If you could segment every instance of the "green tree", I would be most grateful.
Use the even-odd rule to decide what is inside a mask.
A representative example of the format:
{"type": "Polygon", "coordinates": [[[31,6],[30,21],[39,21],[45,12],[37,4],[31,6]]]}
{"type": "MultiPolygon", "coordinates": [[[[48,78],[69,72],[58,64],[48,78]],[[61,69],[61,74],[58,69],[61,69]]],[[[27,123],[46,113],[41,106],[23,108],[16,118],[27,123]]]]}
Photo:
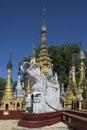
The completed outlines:
{"type": "Polygon", "coordinates": [[[69,73],[72,62],[72,54],[75,58],[75,60],[76,72],[78,69],[78,61],[77,63],[78,59],[78,54],[80,50],[80,48],[78,44],[65,44],[61,46],[50,46],[48,49],[51,60],[52,58],[53,67],[53,71],[56,72],[57,72],[59,79],[60,84],[63,82],[65,85],[66,88],[68,84],[68,81],[69,73]]]}
{"type": "Polygon", "coordinates": [[[1,78],[0,76],[0,99],[1,99],[4,93],[4,91],[6,83],[6,79],[5,78],[1,78]]]}

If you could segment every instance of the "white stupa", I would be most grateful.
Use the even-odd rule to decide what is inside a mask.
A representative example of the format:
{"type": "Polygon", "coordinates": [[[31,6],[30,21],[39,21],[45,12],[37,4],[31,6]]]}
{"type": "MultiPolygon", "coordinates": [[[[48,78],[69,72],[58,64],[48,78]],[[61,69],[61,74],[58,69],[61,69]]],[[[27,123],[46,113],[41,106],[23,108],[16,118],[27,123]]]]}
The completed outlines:
{"type": "Polygon", "coordinates": [[[23,86],[21,84],[20,73],[20,69],[18,75],[18,80],[17,85],[15,89],[14,95],[16,99],[19,98],[23,101],[25,93],[24,89],[23,91],[23,86]]]}

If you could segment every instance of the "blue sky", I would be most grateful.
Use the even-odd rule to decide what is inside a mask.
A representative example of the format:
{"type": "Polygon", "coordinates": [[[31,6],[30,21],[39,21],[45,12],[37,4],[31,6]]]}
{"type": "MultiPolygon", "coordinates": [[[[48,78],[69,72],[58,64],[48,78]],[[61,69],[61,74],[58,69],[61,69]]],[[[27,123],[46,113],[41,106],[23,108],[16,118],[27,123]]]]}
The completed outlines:
{"type": "Polygon", "coordinates": [[[45,5],[46,9],[46,15],[47,35],[47,40],[48,46],[53,45],[57,45],[57,46],[61,45],[65,43],[72,43],[82,41],[82,47],[87,50],[86,46],[87,42],[87,1],[85,0],[0,0],[0,77],[4,77],[7,78],[7,68],[6,68],[9,58],[9,53],[11,48],[12,52],[12,59],[13,67],[12,74],[13,80],[17,80],[18,67],[18,63],[25,57],[28,57],[32,55],[32,50],[33,39],[34,37],[34,42],[36,49],[41,43],[41,29],[42,23],[43,9],[43,5],[45,5]]]}

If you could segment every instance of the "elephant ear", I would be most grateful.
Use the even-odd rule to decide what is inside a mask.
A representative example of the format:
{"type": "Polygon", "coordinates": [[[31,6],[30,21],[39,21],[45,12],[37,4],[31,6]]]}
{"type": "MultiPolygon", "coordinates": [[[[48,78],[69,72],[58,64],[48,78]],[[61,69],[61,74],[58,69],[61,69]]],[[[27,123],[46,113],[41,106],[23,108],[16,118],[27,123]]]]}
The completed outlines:
{"type": "Polygon", "coordinates": [[[36,64],[33,64],[33,67],[34,69],[38,67],[36,64]]]}
{"type": "Polygon", "coordinates": [[[20,66],[20,68],[23,73],[27,73],[27,69],[30,67],[30,63],[28,62],[22,62],[20,66]]]}

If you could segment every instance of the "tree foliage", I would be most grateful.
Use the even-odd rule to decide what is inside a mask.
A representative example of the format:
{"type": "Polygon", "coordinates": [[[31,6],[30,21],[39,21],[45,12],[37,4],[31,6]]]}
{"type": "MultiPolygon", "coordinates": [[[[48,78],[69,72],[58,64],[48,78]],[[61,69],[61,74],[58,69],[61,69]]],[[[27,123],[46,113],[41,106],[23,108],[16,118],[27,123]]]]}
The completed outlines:
{"type": "Polygon", "coordinates": [[[6,83],[6,79],[5,78],[1,78],[0,76],[0,90],[4,90],[5,88],[6,83]]]}
{"type": "Polygon", "coordinates": [[[78,55],[80,50],[80,46],[79,48],[78,44],[65,44],[61,46],[50,46],[48,49],[51,60],[52,58],[53,66],[53,71],[56,72],[57,72],[60,84],[63,82],[67,88],[68,83],[68,79],[69,75],[70,67],[72,63],[72,55],[74,56],[76,63],[75,61],[76,70],[78,70],[78,61],[77,63],[78,59],[78,55]]]}
{"type": "Polygon", "coordinates": [[[1,78],[0,76],[0,100],[2,98],[4,91],[6,83],[6,79],[5,78],[1,78]]]}

